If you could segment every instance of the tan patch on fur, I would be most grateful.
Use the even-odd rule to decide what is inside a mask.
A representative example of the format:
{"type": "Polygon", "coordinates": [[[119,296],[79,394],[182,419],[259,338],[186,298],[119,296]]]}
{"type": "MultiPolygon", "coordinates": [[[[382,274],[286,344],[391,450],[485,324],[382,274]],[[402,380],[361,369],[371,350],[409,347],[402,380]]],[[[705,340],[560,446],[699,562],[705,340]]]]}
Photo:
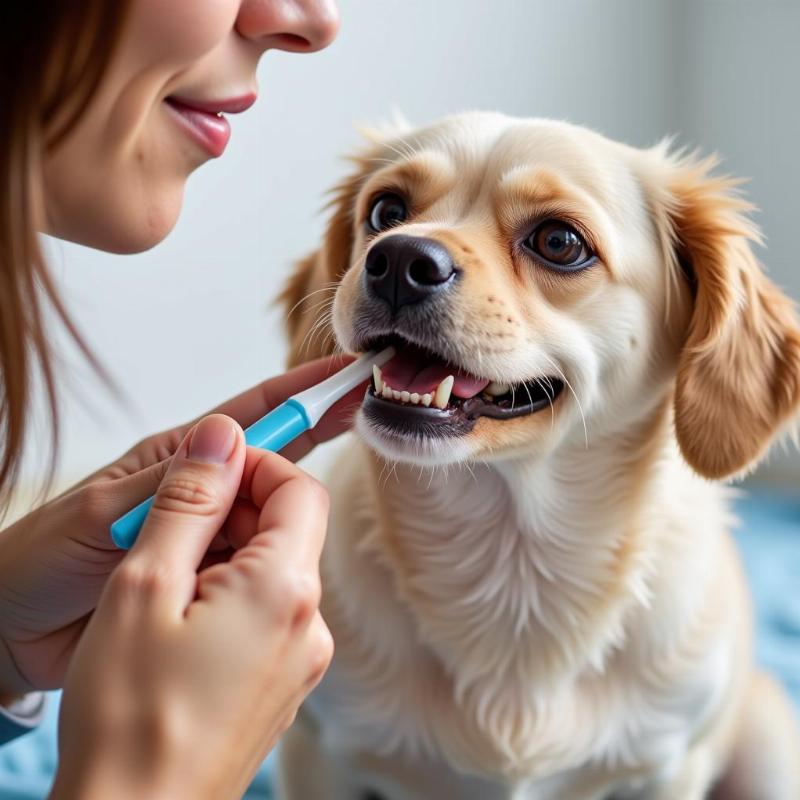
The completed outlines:
{"type": "MultiPolygon", "coordinates": [[[[499,218],[503,219],[506,205],[512,208],[520,205],[526,208],[549,203],[560,203],[569,198],[574,198],[576,193],[564,179],[553,171],[545,168],[538,167],[533,169],[517,168],[502,178],[495,191],[493,198],[496,212],[499,218]]],[[[583,200],[582,192],[579,197],[583,200]]]]}
{"type": "Polygon", "coordinates": [[[606,249],[600,233],[601,227],[593,217],[600,216],[601,210],[595,198],[588,192],[571,184],[555,173],[547,169],[537,168],[532,170],[516,170],[502,180],[493,194],[493,208],[504,237],[516,238],[532,221],[541,222],[549,218],[561,219],[574,225],[585,239],[590,249],[599,256],[603,266],[609,268],[604,257],[606,249]]]}
{"type": "Polygon", "coordinates": [[[534,280],[543,298],[552,305],[565,310],[583,303],[609,283],[609,272],[601,260],[591,268],[573,274],[563,275],[533,262],[522,264],[520,268],[528,271],[528,280],[534,280]]]}
{"type": "Polygon", "coordinates": [[[417,216],[452,189],[457,180],[457,176],[452,165],[443,155],[432,152],[422,151],[411,156],[406,160],[377,171],[366,181],[365,190],[356,209],[359,216],[366,216],[368,202],[382,192],[398,192],[409,202],[412,213],[417,216]]]}

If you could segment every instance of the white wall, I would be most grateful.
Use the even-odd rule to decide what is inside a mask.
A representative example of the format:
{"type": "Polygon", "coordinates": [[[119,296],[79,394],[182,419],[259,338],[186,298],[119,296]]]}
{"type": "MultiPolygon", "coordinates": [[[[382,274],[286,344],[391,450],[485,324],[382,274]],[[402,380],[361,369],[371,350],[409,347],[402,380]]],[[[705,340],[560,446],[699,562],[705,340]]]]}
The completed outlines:
{"type": "Polygon", "coordinates": [[[260,69],[261,97],[253,111],[233,120],[233,139],[226,155],[191,178],[182,221],[165,243],[148,253],[126,258],[94,253],[72,245],[56,244],[53,264],[77,321],[124,390],[124,408],[70,359],[66,373],[75,389],[66,392],[62,474],[74,477],[109,459],[143,435],[189,417],[281,368],[283,348],[278,315],[267,308],[292,260],[314,246],[321,230],[323,193],[345,169],[338,159],[357,142],[354,125],[384,119],[395,106],[416,123],[465,108],[493,108],[516,114],[567,118],[636,144],[647,145],[669,132],[678,132],[707,149],[719,148],[734,171],[754,176],[750,191],[766,212],[764,222],[773,247],[769,260],[775,275],[799,296],[793,223],[798,216],[797,166],[790,158],[798,140],[797,92],[791,84],[800,73],[792,35],[798,31],[798,8],[794,2],[751,3],[654,0],[402,0],[341,0],[343,27],[338,41],[325,52],[311,56],[268,53],[260,69]]]}

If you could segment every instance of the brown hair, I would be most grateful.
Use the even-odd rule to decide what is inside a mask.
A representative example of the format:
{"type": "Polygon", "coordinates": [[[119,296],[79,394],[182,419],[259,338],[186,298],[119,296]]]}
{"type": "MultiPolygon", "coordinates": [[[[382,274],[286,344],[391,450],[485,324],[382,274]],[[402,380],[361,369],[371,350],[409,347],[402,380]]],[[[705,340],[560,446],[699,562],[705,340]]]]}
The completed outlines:
{"type": "Polygon", "coordinates": [[[41,374],[53,425],[53,456],[58,438],[58,406],[43,310],[49,305],[92,364],[98,366],[69,317],[52,283],[38,240],[38,229],[43,223],[40,168],[43,157],[73,129],[101,81],[120,34],[128,4],[120,0],[27,0],[0,4],[0,105],[4,118],[0,130],[0,506],[8,498],[23,448],[33,376],[41,374]]]}

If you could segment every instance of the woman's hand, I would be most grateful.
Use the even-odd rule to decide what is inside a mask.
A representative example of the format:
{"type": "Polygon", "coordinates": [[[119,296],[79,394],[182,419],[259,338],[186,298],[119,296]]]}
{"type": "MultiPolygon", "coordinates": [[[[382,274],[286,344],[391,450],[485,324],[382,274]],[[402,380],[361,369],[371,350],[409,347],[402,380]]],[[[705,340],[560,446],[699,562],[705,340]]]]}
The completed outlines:
{"type": "Polygon", "coordinates": [[[112,575],[74,653],[67,676],[60,718],[60,764],[52,798],[230,798],[241,797],[263,758],[294,717],[298,706],[326,670],[333,651],[332,639],[319,614],[319,559],[327,523],[328,495],[320,485],[281,456],[245,447],[241,429],[225,416],[212,416],[201,421],[185,438],[168,469],[137,542],[112,575]],[[234,550],[230,559],[197,571],[218,531],[234,550]]]}
{"type": "MultiPolygon", "coordinates": [[[[109,527],[116,518],[155,492],[168,467],[169,462],[189,425],[146,439],[118,461],[82,482],[78,486],[15,523],[0,535],[0,695],[6,697],[36,689],[61,687],[69,661],[110,574],[125,554],[110,542],[109,527]]],[[[216,409],[247,426],[287,397],[317,382],[343,366],[341,359],[323,359],[305,365],[266,382],[216,409]]],[[[363,388],[355,390],[335,406],[315,428],[288,446],[282,454],[295,461],[319,443],[347,429],[353,408],[363,393],[363,388]]],[[[211,547],[217,551],[228,544],[218,537],[211,547]]]]}

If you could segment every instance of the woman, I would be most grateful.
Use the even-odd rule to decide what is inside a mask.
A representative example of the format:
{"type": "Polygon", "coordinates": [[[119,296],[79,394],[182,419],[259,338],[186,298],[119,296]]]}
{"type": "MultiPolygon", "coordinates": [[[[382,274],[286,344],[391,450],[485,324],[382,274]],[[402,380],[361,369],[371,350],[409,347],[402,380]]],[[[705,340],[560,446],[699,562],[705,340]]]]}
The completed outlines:
{"type": "MultiPolygon", "coordinates": [[[[198,423],[146,440],[110,466],[0,534],[0,736],[6,740],[35,723],[41,690],[64,686],[60,725],[60,765],[52,794],[54,798],[233,797],[242,794],[256,768],[327,667],[332,651],[331,638],[318,612],[318,560],[327,519],[327,500],[320,486],[282,457],[246,449],[241,429],[290,394],[321,379],[334,365],[325,360],[299,369],[238,396],[198,423]],[[157,490],[156,501],[134,549],[125,557],[110,544],[107,530],[114,518],[157,490]]],[[[231,131],[217,112],[242,112],[255,100],[255,65],[268,48],[308,52],[327,46],[339,25],[333,0],[63,0],[2,4],[0,17],[0,275],[0,497],[7,502],[19,460],[28,412],[30,377],[40,366],[55,415],[55,393],[41,308],[48,301],[69,327],[69,320],[48,277],[37,242],[37,230],[112,252],[135,252],[156,245],[175,225],[187,176],[207,159],[221,155],[231,131]]],[[[352,394],[316,429],[319,440],[341,432],[352,394]]],[[[296,459],[316,443],[311,437],[294,443],[287,457],[296,459]]]]}

